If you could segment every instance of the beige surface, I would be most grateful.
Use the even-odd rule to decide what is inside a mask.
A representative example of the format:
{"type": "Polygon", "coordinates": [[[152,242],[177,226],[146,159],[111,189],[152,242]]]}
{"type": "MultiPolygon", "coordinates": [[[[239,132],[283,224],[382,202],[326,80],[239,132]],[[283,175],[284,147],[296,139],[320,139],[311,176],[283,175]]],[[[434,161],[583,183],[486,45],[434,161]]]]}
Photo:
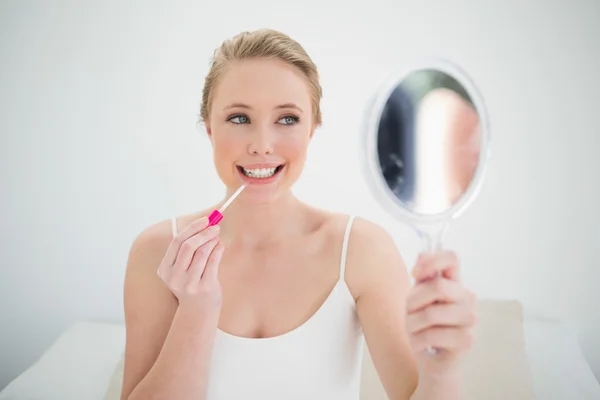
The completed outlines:
{"type": "Polygon", "coordinates": [[[124,363],[124,356],[122,356],[117,365],[114,372],[109,384],[104,400],[120,400],[121,389],[122,387],[122,382],[124,363]]]}
{"type": "MultiPolygon", "coordinates": [[[[523,330],[523,316],[521,304],[516,301],[503,301],[481,300],[478,305],[478,314],[479,318],[475,344],[463,363],[463,370],[465,394],[465,400],[534,400],[532,381],[525,352],[523,330]]],[[[365,354],[361,387],[361,400],[388,400],[365,345],[365,354]]],[[[123,358],[116,367],[105,400],[118,400],[120,395],[123,369],[123,358]]]]}
{"type": "Polygon", "coordinates": [[[525,350],[522,305],[516,301],[488,301],[479,301],[478,308],[478,321],[475,344],[465,360],[463,366],[463,370],[465,393],[465,400],[485,399],[490,400],[525,400],[534,399],[533,382],[525,350]]]}

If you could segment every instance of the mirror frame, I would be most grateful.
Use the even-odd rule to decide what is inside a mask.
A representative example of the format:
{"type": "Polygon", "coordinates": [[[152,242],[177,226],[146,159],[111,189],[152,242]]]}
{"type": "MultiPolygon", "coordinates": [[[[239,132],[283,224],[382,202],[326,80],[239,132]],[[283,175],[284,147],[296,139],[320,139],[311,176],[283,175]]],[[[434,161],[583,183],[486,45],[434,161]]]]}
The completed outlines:
{"type": "Polygon", "coordinates": [[[362,150],[363,170],[368,185],[372,193],[380,205],[389,213],[397,218],[415,223],[438,223],[451,220],[457,217],[472,203],[479,193],[489,161],[491,140],[489,117],[483,98],[477,87],[467,73],[455,64],[445,59],[437,58],[429,58],[395,71],[378,87],[367,108],[364,121],[361,145],[362,150]],[[480,117],[481,133],[481,149],[475,174],[467,190],[456,203],[445,212],[433,215],[419,214],[409,211],[403,203],[394,195],[384,178],[379,165],[378,144],[378,131],[381,115],[390,95],[396,87],[408,76],[412,73],[424,69],[431,69],[438,70],[451,76],[461,84],[469,95],[480,117]]]}

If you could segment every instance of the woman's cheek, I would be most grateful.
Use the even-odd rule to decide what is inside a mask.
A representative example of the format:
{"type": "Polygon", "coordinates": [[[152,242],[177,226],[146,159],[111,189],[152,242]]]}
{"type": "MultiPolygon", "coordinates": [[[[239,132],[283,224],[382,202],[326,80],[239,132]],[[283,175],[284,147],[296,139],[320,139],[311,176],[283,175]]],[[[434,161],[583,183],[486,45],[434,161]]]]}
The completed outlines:
{"type": "Polygon", "coordinates": [[[282,138],[278,146],[282,153],[281,156],[286,156],[290,158],[302,157],[303,159],[305,153],[306,153],[309,141],[307,136],[299,133],[286,136],[282,138]]]}

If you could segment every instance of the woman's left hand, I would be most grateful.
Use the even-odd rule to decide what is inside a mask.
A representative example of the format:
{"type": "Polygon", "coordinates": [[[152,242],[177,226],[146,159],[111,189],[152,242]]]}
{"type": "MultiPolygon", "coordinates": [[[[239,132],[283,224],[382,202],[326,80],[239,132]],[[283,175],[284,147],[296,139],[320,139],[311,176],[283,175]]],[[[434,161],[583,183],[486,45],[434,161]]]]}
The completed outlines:
{"type": "Polygon", "coordinates": [[[441,251],[420,256],[412,273],[416,283],[407,297],[407,313],[406,326],[410,344],[415,354],[419,368],[419,372],[435,378],[442,378],[455,375],[462,357],[471,348],[473,341],[473,328],[476,322],[476,296],[461,284],[459,277],[459,262],[455,253],[450,251],[441,251]],[[431,347],[435,350],[434,354],[428,351],[431,347]]]}

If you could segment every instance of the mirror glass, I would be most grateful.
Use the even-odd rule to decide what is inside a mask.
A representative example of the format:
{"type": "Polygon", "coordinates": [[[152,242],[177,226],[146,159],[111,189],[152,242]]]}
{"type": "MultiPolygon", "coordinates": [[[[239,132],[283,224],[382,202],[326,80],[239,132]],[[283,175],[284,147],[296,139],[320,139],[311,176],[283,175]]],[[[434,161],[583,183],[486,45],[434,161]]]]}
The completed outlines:
{"type": "Polygon", "coordinates": [[[453,217],[473,196],[479,185],[485,164],[489,139],[486,114],[480,97],[475,88],[462,71],[450,64],[438,62],[397,75],[387,82],[377,95],[369,113],[367,132],[367,145],[371,172],[368,179],[378,185],[378,194],[387,196],[406,213],[424,219],[453,217]]]}

